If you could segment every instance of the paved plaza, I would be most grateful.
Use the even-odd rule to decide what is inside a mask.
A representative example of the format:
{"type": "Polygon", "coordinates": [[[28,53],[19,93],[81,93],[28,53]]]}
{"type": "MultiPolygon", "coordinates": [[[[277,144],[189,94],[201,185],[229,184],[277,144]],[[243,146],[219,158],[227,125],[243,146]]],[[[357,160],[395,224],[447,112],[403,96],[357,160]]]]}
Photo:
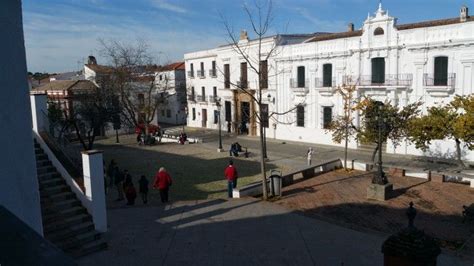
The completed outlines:
{"type": "MultiPolygon", "coordinates": [[[[162,166],[168,169],[175,181],[170,191],[171,205],[161,205],[157,191],[151,190],[149,204],[143,205],[138,197],[135,207],[126,207],[124,201],[116,202],[116,189],[109,189],[107,205],[110,229],[107,234],[109,249],[80,260],[80,265],[112,264],[117,265],[339,265],[382,265],[381,244],[388,235],[404,227],[407,222],[404,213],[410,201],[414,202],[419,214],[415,222],[420,228],[449,240],[439,260],[439,265],[472,265],[473,256],[468,253],[455,253],[450,245],[459,248],[459,243],[472,236],[473,228],[460,223],[460,207],[474,200],[473,191],[467,186],[446,183],[438,184],[421,179],[404,177],[391,180],[398,195],[385,204],[365,201],[365,188],[370,181],[368,177],[344,176],[346,172],[330,173],[301,182],[285,188],[285,196],[278,202],[263,202],[257,199],[225,199],[227,185],[222,173],[229,159],[229,153],[217,153],[216,131],[187,129],[190,136],[198,136],[205,139],[204,143],[180,145],[176,143],[168,143],[151,146],[138,146],[133,135],[121,136],[121,144],[115,144],[113,138],[99,141],[96,148],[105,150],[105,160],[115,159],[121,169],[128,169],[136,182],[142,173],[151,181],[156,171],[162,166]]],[[[306,164],[305,151],[310,145],[316,149],[314,163],[342,157],[342,148],[269,140],[267,146],[269,158],[267,162],[268,169],[280,169],[285,173],[304,168],[306,164]]],[[[223,134],[224,149],[236,140],[250,151],[250,158],[233,158],[239,172],[239,187],[259,179],[258,138],[223,134]]],[[[394,165],[405,165],[425,167],[431,163],[415,157],[388,156],[383,157],[394,165]]],[[[370,158],[370,151],[349,151],[350,158],[370,158]]],[[[471,250],[471,244],[462,250],[471,250]]],[[[359,171],[350,175],[361,175],[359,171]]],[[[453,167],[443,164],[439,167],[453,167]]]]}
{"type": "MultiPolygon", "coordinates": [[[[108,236],[109,249],[78,260],[80,265],[240,265],[382,265],[381,245],[388,235],[382,234],[361,232],[349,229],[320,220],[308,218],[272,203],[262,202],[255,199],[238,199],[230,200],[217,199],[213,200],[177,202],[167,206],[122,208],[109,210],[108,215],[110,226],[108,236]]],[[[467,261],[463,261],[450,255],[442,254],[438,260],[438,265],[473,265],[467,261]]]]}

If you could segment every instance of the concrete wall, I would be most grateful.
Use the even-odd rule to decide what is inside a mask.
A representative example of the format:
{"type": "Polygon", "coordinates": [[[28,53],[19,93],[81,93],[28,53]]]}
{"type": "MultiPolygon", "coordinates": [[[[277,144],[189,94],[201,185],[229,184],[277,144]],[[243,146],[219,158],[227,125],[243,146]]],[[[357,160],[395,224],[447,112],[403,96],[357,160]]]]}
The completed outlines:
{"type": "Polygon", "coordinates": [[[4,37],[0,43],[0,88],[1,92],[0,103],[0,123],[5,127],[0,132],[0,148],[2,146],[0,164],[0,203],[39,233],[42,234],[42,227],[40,202],[32,133],[32,122],[29,98],[23,29],[21,7],[21,1],[15,0],[5,0],[0,2],[0,36],[4,37]]]}

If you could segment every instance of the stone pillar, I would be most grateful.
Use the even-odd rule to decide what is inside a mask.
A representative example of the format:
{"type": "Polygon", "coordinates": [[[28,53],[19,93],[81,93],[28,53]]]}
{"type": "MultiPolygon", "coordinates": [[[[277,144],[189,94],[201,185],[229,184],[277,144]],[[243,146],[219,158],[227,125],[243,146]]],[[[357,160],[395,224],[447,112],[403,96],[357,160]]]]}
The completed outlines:
{"type": "Polygon", "coordinates": [[[105,197],[104,175],[103,160],[103,156],[102,151],[94,150],[90,150],[88,151],[83,151],[82,154],[83,171],[85,192],[86,196],[91,202],[92,215],[95,228],[98,232],[107,232],[107,217],[105,197]]]}
{"type": "Polygon", "coordinates": [[[45,94],[31,94],[30,97],[32,120],[33,131],[37,133],[41,132],[48,128],[48,123],[47,116],[48,112],[47,107],[47,95],[45,94]]]}

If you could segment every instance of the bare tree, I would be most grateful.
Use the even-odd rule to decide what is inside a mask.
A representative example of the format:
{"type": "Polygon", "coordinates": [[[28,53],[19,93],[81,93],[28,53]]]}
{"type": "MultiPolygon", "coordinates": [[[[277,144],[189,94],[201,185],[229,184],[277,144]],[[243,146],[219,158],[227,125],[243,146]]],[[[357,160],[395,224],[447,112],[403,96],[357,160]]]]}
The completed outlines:
{"type": "MultiPolygon", "coordinates": [[[[252,32],[256,37],[250,42],[240,41],[244,36],[237,37],[229,21],[222,16],[223,24],[227,34],[229,44],[234,51],[247,63],[247,67],[258,76],[258,83],[255,89],[250,89],[246,81],[242,80],[236,84],[228,81],[231,85],[240,91],[248,95],[258,108],[258,110],[253,110],[253,115],[259,125],[260,149],[260,162],[263,193],[263,198],[268,199],[266,174],[265,153],[266,149],[265,140],[265,123],[268,123],[269,116],[268,112],[263,112],[264,103],[263,90],[268,88],[268,63],[271,58],[277,55],[278,41],[278,36],[273,37],[273,42],[268,46],[264,44],[264,40],[268,34],[272,26],[273,18],[273,3],[271,0],[267,1],[260,1],[256,0],[252,8],[247,5],[243,7],[245,13],[251,26],[252,32]]],[[[240,34],[246,35],[246,31],[240,34]]]]}
{"type": "Polygon", "coordinates": [[[113,40],[99,40],[101,47],[101,54],[108,60],[111,65],[111,74],[103,78],[97,83],[113,87],[119,96],[123,112],[122,113],[123,118],[129,123],[137,127],[143,124],[147,135],[149,130],[149,124],[154,121],[159,105],[165,103],[159,97],[161,91],[161,97],[168,88],[169,83],[156,83],[156,72],[160,69],[157,65],[152,63],[153,59],[150,52],[149,47],[145,41],[139,40],[134,44],[121,42],[113,40]]]}

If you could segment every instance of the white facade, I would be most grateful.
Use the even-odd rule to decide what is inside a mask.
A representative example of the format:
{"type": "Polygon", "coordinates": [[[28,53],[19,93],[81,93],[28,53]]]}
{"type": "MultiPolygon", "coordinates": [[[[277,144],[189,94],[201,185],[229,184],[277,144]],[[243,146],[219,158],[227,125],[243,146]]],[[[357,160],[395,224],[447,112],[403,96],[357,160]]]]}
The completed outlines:
{"type": "Polygon", "coordinates": [[[169,69],[158,71],[154,74],[156,75],[155,79],[158,96],[158,101],[160,101],[156,115],[158,124],[163,123],[178,125],[182,124],[186,124],[186,80],[184,66],[180,69],[169,69]]]}
{"type": "MultiPolygon", "coordinates": [[[[342,115],[342,98],[335,92],[335,88],[349,81],[357,84],[357,98],[370,97],[376,100],[384,101],[388,99],[391,103],[401,107],[418,100],[424,101],[423,110],[430,106],[448,103],[456,94],[467,95],[474,93],[474,18],[467,16],[467,8],[462,8],[459,17],[455,18],[401,25],[380,6],[373,16],[369,16],[360,30],[354,30],[352,26],[345,32],[308,37],[305,41],[279,42],[276,56],[269,57],[269,84],[263,98],[268,100],[270,112],[283,113],[300,106],[305,108],[300,110],[299,122],[296,110],[284,115],[271,117],[266,136],[270,138],[333,145],[343,145],[333,143],[331,134],[324,129],[325,124],[338,115],[342,115]]],[[[239,78],[239,66],[243,59],[229,46],[198,52],[185,55],[189,98],[190,88],[194,87],[195,96],[199,96],[204,86],[206,95],[212,95],[212,88],[217,87],[217,95],[226,101],[232,101],[232,112],[239,110],[235,89],[225,89],[223,85],[223,64],[230,64],[231,81],[236,82],[239,78]],[[212,61],[216,61],[218,72],[217,78],[190,76],[191,63],[196,73],[203,61],[206,72],[210,67],[212,61]]],[[[216,108],[214,104],[199,98],[194,101],[188,101],[188,126],[216,128],[211,114],[216,108]],[[208,119],[203,119],[203,113],[207,113],[208,119]]],[[[448,141],[435,141],[427,155],[447,156],[455,152],[455,143],[448,141]]],[[[388,143],[386,152],[419,155],[424,154],[407,141],[396,147],[388,143]]],[[[474,154],[466,149],[464,159],[474,162],[474,154]]],[[[360,145],[353,139],[348,147],[357,149],[360,145]]],[[[249,72],[249,86],[258,79],[249,72]]],[[[238,122],[238,117],[232,115],[233,122],[238,122]]],[[[354,115],[358,124],[358,114],[354,115]]]]}
{"type": "Polygon", "coordinates": [[[0,43],[0,87],[2,94],[0,101],[0,122],[9,129],[0,131],[0,139],[2,150],[2,156],[0,162],[0,204],[10,211],[41,235],[43,231],[42,226],[40,199],[33,140],[31,110],[29,101],[26,62],[21,7],[21,1],[1,1],[0,6],[0,34],[8,40],[0,43]]]}

